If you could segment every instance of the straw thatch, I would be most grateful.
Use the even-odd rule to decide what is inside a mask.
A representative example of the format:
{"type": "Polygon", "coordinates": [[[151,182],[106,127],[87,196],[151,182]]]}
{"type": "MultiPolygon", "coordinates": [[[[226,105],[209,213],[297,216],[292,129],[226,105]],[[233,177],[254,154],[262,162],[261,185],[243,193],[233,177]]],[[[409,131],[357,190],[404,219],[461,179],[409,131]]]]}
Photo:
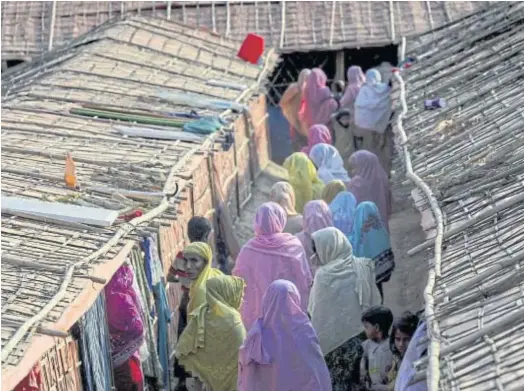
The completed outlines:
{"type": "MultiPolygon", "coordinates": [[[[429,187],[437,203],[432,208],[419,190],[414,193],[429,240],[411,250],[411,254],[426,250],[430,261],[430,276],[434,276],[426,292],[426,309],[433,343],[427,358],[419,362],[417,379],[428,378],[429,384],[438,384],[438,390],[521,390],[524,383],[524,276],[522,272],[524,264],[524,113],[522,106],[524,95],[524,2],[500,2],[492,9],[479,13],[429,34],[407,40],[405,55],[418,57],[415,65],[401,74],[405,84],[405,101],[408,112],[399,118],[396,129],[398,141],[402,142],[402,127],[408,138],[406,145],[414,171],[429,187]],[[424,109],[424,99],[445,98],[448,106],[432,111],[424,109]],[[440,211],[444,230],[439,232],[440,211]]],[[[400,153],[396,171],[403,171],[407,156],[400,153]]],[[[402,111],[402,93],[397,98],[398,112],[402,111]]]]}
{"type": "Polygon", "coordinates": [[[235,40],[243,40],[247,33],[253,32],[264,36],[267,46],[277,48],[283,52],[350,48],[385,45],[397,41],[402,36],[417,34],[439,27],[487,6],[487,2],[455,1],[412,1],[408,2],[396,1],[361,2],[345,1],[304,1],[212,2],[165,2],[160,1],[118,2],[67,2],[27,2],[7,1],[2,3],[2,55],[4,59],[30,59],[53,47],[66,43],[112,18],[118,18],[125,14],[130,14],[163,18],[205,28],[235,40]]]}
{"type": "MultiPolygon", "coordinates": [[[[123,110],[140,110],[155,113],[192,110],[191,104],[175,105],[157,96],[158,90],[196,93],[199,98],[213,97],[247,104],[260,93],[260,86],[275,63],[275,57],[268,53],[260,67],[236,59],[236,45],[217,37],[171,22],[136,17],[103,26],[68,46],[47,53],[43,58],[3,74],[2,131],[2,195],[118,210],[121,215],[140,208],[145,214],[128,223],[118,222],[108,229],[45,221],[2,213],[1,239],[2,243],[2,375],[3,385],[12,375],[20,377],[17,367],[23,358],[36,361],[39,357],[25,357],[34,335],[43,334],[62,335],[66,330],[54,327],[74,303],[77,312],[90,303],[75,303],[80,294],[107,281],[118,265],[112,260],[127,256],[121,252],[127,241],[148,230],[172,224],[178,213],[178,205],[194,160],[220,146],[226,130],[190,141],[158,140],[121,136],[114,121],[71,114],[70,108],[91,104],[123,110]],[[68,189],[64,182],[64,158],[69,151],[76,163],[80,189],[68,189]],[[207,85],[210,79],[247,86],[243,90],[207,85]]],[[[222,109],[198,110],[200,114],[219,115],[226,121],[235,120],[239,115],[222,109]]]]}

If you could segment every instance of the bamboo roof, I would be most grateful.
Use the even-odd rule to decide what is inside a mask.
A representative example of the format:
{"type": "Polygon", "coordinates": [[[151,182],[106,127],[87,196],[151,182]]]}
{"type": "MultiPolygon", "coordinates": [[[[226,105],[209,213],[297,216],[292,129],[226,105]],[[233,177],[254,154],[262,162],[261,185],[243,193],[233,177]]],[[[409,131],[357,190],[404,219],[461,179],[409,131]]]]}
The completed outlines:
{"type": "MultiPolygon", "coordinates": [[[[17,67],[2,75],[3,98],[1,113],[2,148],[2,195],[116,210],[123,214],[140,208],[145,214],[127,223],[119,222],[108,228],[101,228],[43,221],[5,214],[1,216],[2,270],[1,279],[2,311],[2,388],[9,389],[24,377],[42,353],[37,347],[53,342],[45,328],[64,333],[91,304],[97,293],[123,260],[140,232],[170,224],[176,218],[178,201],[195,162],[220,143],[227,129],[189,141],[123,137],[114,121],[72,114],[69,109],[87,104],[95,104],[103,107],[152,113],[181,111],[190,112],[193,104],[173,104],[157,95],[159,90],[179,93],[192,92],[200,99],[211,98],[224,99],[246,104],[259,95],[266,76],[274,67],[276,56],[266,52],[263,65],[257,66],[236,59],[237,44],[174,22],[136,17],[105,24],[67,46],[49,52],[39,60],[17,67]],[[75,160],[80,189],[68,189],[64,182],[65,156],[69,151],[75,160]],[[206,85],[210,79],[245,85],[243,89],[206,85]]],[[[240,115],[224,109],[197,110],[199,114],[220,115],[225,121],[232,121],[240,115]]]]}
{"type": "MultiPolygon", "coordinates": [[[[431,325],[429,363],[427,358],[418,363],[418,379],[429,378],[429,384],[436,381],[440,390],[466,390],[483,391],[521,390],[524,383],[524,193],[524,112],[522,108],[524,97],[524,2],[500,2],[493,8],[476,14],[434,32],[407,40],[405,56],[418,58],[413,66],[402,72],[407,112],[397,118],[396,135],[402,144],[402,127],[408,138],[404,146],[409,152],[413,170],[430,188],[438,207],[430,209],[430,204],[420,191],[413,192],[424,218],[429,240],[411,250],[411,254],[426,251],[430,260],[430,276],[434,276],[434,286],[428,285],[426,292],[426,314],[431,325]],[[434,110],[424,110],[424,99],[444,98],[447,102],[446,107],[434,110]],[[440,218],[438,211],[442,214],[443,231],[441,236],[437,224],[440,218]],[[434,244],[441,237],[443,245],[434,244]]],[[[402,172],[407,160],[401,152],[397,169],[402,172]]],[[[402,111],[402,93],[396,96],[397,114],[402,111]]]]}
{"type": "Polygon", "coordinates": [[[248,2],[234,1],[224,2],[218,1],[198,2],[133,1],[110,2],[62,1],[30,2],[4,1],[2,5],[2,55],[4,59],[30,59],[55,46],[63,44],[109,20],[127,14],[164,18],[208,29],[237,41],[244,39],[247,33],[252,32],[264,36],[267,46],[276,48],[283,52],[351,48],[386,45],[399,40],[401,36],[419,34],[457,20],[471,13],[488,6],[486,2],[458,1],[368,1],[364,2],[344,1],[266,1],[248,2]]]}

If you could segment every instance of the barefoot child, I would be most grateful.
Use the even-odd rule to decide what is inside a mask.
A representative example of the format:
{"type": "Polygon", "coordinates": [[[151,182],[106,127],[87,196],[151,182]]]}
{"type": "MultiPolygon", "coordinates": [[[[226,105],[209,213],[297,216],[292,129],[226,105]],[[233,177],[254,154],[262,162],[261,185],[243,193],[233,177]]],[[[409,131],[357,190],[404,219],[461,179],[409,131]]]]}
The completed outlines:
{"type": "Polygon", "coordinates": [[[375,306],[364,312],[361,319],[363,323],[367,339],[362,345],[364,353],[361,362],[361,381],[366,390],[375,391],[388,391],[388,374],[391,369],[393,360],[393,355],[390,347],[388,335],[393,319],[392,313],[388,308],[381,306],[375,306]]]}

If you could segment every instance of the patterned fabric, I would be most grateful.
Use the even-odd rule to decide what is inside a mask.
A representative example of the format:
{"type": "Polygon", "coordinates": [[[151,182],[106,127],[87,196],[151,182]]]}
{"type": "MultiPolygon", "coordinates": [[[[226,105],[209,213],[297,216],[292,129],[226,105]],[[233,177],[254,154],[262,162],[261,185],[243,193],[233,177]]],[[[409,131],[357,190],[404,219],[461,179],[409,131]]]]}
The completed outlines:
{"type": "Polygon", "coordinates": [[[333,391],[365,391],[360,385],[360,362],[363,354],[362,343],[366,338],[364,332],[350,339],[342,345],[324,357],[330,373],[333,391]]]}
{"type": "Polygon", "coordinates": [[[394,255],[390,248],[379,255],[378,257],[374,258],[375,265],[375,269],[376,283],[388,282],[395,267],[394,255]]]}

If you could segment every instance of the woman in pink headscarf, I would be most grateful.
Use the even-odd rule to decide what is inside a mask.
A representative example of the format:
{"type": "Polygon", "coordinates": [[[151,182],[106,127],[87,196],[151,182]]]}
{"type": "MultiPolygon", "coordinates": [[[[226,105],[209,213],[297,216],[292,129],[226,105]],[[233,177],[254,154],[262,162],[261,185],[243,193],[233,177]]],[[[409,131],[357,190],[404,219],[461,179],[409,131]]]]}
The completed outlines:
{"type": "Polygon", "coordinates": [[[338,105],[332,95],[330,88],[326,86],[327,78],[326,74],[319,68],[314,68],[308,76],[304,90],[304,101],[299,115],[309,127],[315,124],[321,124],[326,125],[330,122],[331,116],[336,110],[338,105]]]}
{"type": "Polygon", "coordinates": [[[301,305],[303,298],[293,283],[285,280],[278,280],[270,284],[263,298],[261,316],[249,331],[245,341],[239,352],[239,358],[238,391],[332,391],[330,376],[319,345],[318,337],[301,305]]]}
{"type": "Polygon", "coordinates": [[[314,254],[312,246],[312,234],[324,228],[333,227],[332,214],[330,209],[326,202],[322,200],[315,200],[307,203],[304,209],[303,216],[303,231],[296,235],[302,244],[305,250],[307,259],[312,270],[314,275],[315,268],[311,263],[311,258],[314,254]]]}
{"type": "Polygon", "coordinates": [[[286,213],[281,206],[273,202],[269,202],[261,205],[258,209],[254,221],[255,237],[242,247],[232,274],[244,279],[246,286],[243,303],[240,312],[245,326],[248,330],[258,317],[262,315],[262,298],[269,285],[277,279],[285,279],[295,283],[302,297],[301,308],[306,312],[312,279],[310,268],[302,245],[296,237],[283,231],[286,224],[286,213]]]}
{"type": "Polygon", "coordinates": [[[347,78],[348,80],[344,95],[343,96],[340,101],[340,106],[349,109],[353,117],[354,109],[354,104],[359,92],[361,87],[365,83],[366,79],[361,67],[359,66],[350,66],[347,71],[347,78]]]}
{"type": "Polygon", "coordinates": [[[302,152],[309,156],[310,150],[316,145],[322,143],[332,145],[332,138],[330,130],[324,125],[318,124],[310,127],[308,133],[308,144],[306,147],[302,148],[301,152],[302,152]]]}
{"type": "Polygon", "coordinates": [[[299,113],[303,98],[303,91],[305,87],[306,81],[311,71],[310,69],[303,69],[299,74],[297,82],[290,84],[282,96],[279,104],[285,117],[288,121],[290,126],[290,134],[293,146],[293,151],[297,152],[307,142],[307,125],[303,124],[299,117],[299,113]]]}
{"type": "Polygon", "coordinates": [[[354,195],[358,203],[369,201],[373,202],[377,207],[381,217],[389,233],[389,218],[391,214],[391,202],[392,198],[389,186],[388,176],[384,170],[377,156],[369,151],[364,150],[360,150],[351,155],[349,162],[352,178],[348,186],[348,191],[354,195]]]}

